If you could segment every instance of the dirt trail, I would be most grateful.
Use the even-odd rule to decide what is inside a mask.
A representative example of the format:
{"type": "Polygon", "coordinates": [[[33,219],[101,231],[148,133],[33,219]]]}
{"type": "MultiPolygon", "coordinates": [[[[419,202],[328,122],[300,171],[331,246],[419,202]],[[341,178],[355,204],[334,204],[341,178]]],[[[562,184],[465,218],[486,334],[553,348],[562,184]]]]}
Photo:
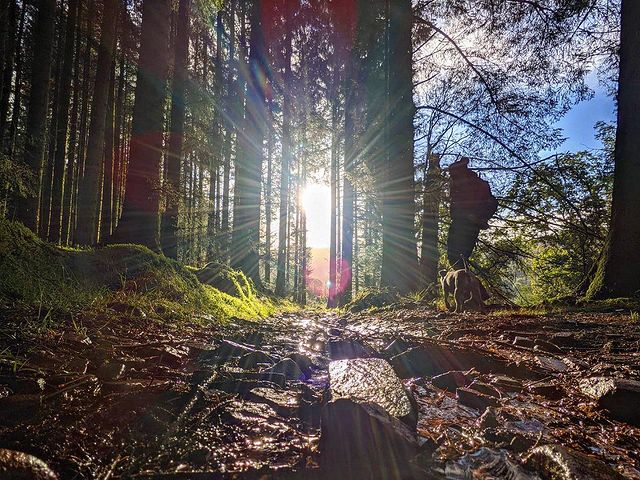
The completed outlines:
{"type": "MultiPolygon", "coordinates": [[[[409,478],[548,478],[550,458],[561,459],[567,469],[590,472],[585,478],[613,478],[614,470],[630,478],[640,478],[640,430],[628,423],[636,423],[633,382],[640,378],[640,327],[624,315],[580,314],[540,317],[514,315],[502,317],[444,314],[416,305],[405,308],[342,316],[319,312],[286,314],[258,322],[235,321],[223,327],[205,328],[195,323],[176,330],[145,317],[144,312],[125,312],[118,321],[100,315],[84,319],[82,332],[76,328],[25,338],[9,338],[0,365],[0,447],[29,453],[45,461],[60,478],[330,478],[319,451],[322,409],[328,398],[330,362],[340,359],[377,357],[387,359],[411,395],[417,416],[414,434],[418,447],[409,478]],[[589,385],[591,377],[622,378],[633,384],[614,387],[613,403],[592,394],[607,387],[589,385]]],[[[378,478],[395,478],[388,471],[378,478]]]]}

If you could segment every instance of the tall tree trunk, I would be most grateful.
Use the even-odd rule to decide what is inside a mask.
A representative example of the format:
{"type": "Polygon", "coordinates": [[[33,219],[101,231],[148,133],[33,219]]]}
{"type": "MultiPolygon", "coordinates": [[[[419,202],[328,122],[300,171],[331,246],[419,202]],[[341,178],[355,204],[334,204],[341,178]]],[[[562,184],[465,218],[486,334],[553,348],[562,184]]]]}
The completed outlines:
{"type": "Polygon", "coordinates": [[[442,187],[443,185],[440,166],[440,156],[433,154],[428,154],[427,159],[428,167],[425,168],[423,187],[423,209],[421,221],[421,250],[420,265],[421,275],[424,287],[430,289],[435,293],[438,282],[438,268],[439,254],[438,243],[439,221],[439,213],[442,187]]]}
{"type": "MultiPolygon", "coordinates": [[[[222,119],[221,110],[218,103],[216,104],[214,113],[213,126],[213,133],[214,153],[211,157],[209,166],[210,178],[208,201],[209,200],[206,241],[207,251],[207,257],[212,260],[219,251],[219,243],[217,238],[218,228],[219,209],[217,207],[217,191],[219,194],[219,167],[222,162],[223,139],[222,134],[222,119]]],[[[219,11],[216,18],[216,51],[214,67],[214,93],[215,99],[219,102],[221,98],[222,77],[222,38],[223,34],[222,17],[222,11],[219,11]]]]}
{"type": "Polygon", "coordinates": [[[22,95],[22,82],[24,54],[23,42],[26,12],[27,8],[27,3],[23,2],[21,10],[20,19],[16,41],[15,52],[15,74],[14,91],[11,120],[9,127],[8,137],[5,141],[4,145],[4,149],[10,157],[13,154],[15,146],[21,109],[22,95]]]}
{"type": "Polygon", "coordinates": [[[163,215],[161,240],[163,253],[170,258],[177,259],[178,255],[178,240],[177,236],[178,222],[178,203],[180,188],[180,168],[183,158],[183,151],[185,116],[185,96],[188,78],[189,23],[190,19],[190,0],[180,0],[179,4],[174,56],[174,75],[172,87],[172,96],[170,120],[171,126],[167,158],[167,191],[165,211],[163,215]]]}
{"type": "Polygon", "coordinates": [[[640,195],[637,188],[640,183],[640,165],[637,158],[640,147],[640,119],[637,114],[640,109],[640,36],[638,26],[640,22],[640,2],[633,0],[621,0],[620,68],[618,86],[618,100],[617,129],[614,158],[615,162],[611,222],[610,230],[598,269],[587,293],[587,298],[609,298],[635,296],[640,292],[640,214],[640,195]]]}
{"type": "Polygon", "coordinates": [[[31,171],[33,177],[27,197],[18,203],[17,218],[33,231],[38,232],[39,194],[42,182],[42,172],[46,143],[47,116],[54,33],[56,0],[38,0],[38,4],[33,32],[34,45],[27,118],[25,134],[25,141],[24,162],[31,171]]]}
{"type": "Polygon", "coordinates": [[[267,176],[265,186],[265,244],[264,265],[265,283],[270,284],[271,280],[272,244],[272,204],[273,182],[273,143],[274,131],[273,108],[270,100],[268,104],[267,145],[267,176]]]}
{"type": "Polygon", "coordinates": [[[58,32],[55,50],[56,53],[55,72],[53,76],[53,98],[50,103],[51,117],[48,132],[48,143],[47,154],[45,154],[45,163],[42,190],[41,192],[39,234],[42,239],[49,239],[49,227],[51,216],[52,192],[54,179],[54,161],[55,157],[57,124],[61,90],[60,85],[62,80],[61,77],[62,61],[63,57],[62,52],[66,46],[64,42],[66,30],[63,27],[63,9],[60,9],[60,20],[58,24],[58,32]]]}
{"type": "Polygon", "coordinates": [[[261,279],[259,267],[259,237],[261,177],[263,156],[264,126],[267,121],[265,98],[264,81],[267,77],[266,59],[261,20],[261,0],[254,0],[251,11],[250,21],[251,25],[250,40],[249,68],[250,76],[247,83],[247,95],[243,130],[239,140],[240,153],[236,165],[236,203],[234,207],[234,221],[231,263],[233,267],[239,269],[252,279],[256,287],[261,287],[261,279]]]}
{"type": "Polygon", "coordinates": [[[121,199],[123,172],[125,157],[124,153],[126,129],[125,107],[126,85],[126,66],[125,61],[124,42],[122,42],[122,51],[120,59],[118,77],[118,86],[114,109],[115,109],[114,158],[114,198],[112,228],[112,234],[116,227],[119,219],[121,199]]]}
{"type": "MultiPolygon", "coordinates": [[[[104,145],[104,160],[102,190],[102,211],[99,241],[102,245],[108,242],[113,232],[114,179],[115,135],[114,115],[116,63],[114,55],[111,67],[109,88],[107,106],[104,145]]],[[[114,50],[116,44],[114,35],[114,50]]]]}
{"type": "Polygon", "coordinates": [[[141,244],[159,252],[159,201],[160,171],[163,141],[163,120],[166,92],[166,80],[168,64],[168,44],[170,17],[168,0],[145,0],[143,6],[140,52],[138,67],[129,158],[122,217],[114,236],[118,241],[141,244]]]}
{"type": "Polygon", "coordinates": [[[84,179],[80,182],[78,196],[78,221],[76,237],[76,243],[83,245],[95,245],[98,240],[98,234],[100,214],[100,183],[103,176],[104,158],[105,132],[111,75],[114,57],[114,42],[117,20],[117,0],[105,0],[101,28],[101,35],[94,88],[91,109],[91,116],[86,158],[84,179]]]}
{"type": "Polygon", "coordinates": [[[73,226],[73,205],[75,194],[75,180],[77,176],[78,164],[78,127],[80,95],[80,66],[82,10],[82,3],[78,2],[75,46],[75,56],[73,68],[73,90],[72,107],[70,117],[68,146],[66,173],[64,181],[62,212],[62,223],[61,244],[70,244],[73,226]]]}
{"type": "Polygon", "coordinates": [[[6,17],[2,22],[6,22],[6,37],[3,50],[3,55],[0,60],[4,62],[4,66],[2,74],[0,93],[0,148],[4,143],[4,139],[7,127],[7,123],[9,110],[9,102],[11,94],[12,81],[14,70],[14,63],[16,48],[18,44],[17,39],[17,0],[9,0],[7,8],[6,17]]]}
{"type": "Polygon", "coordinates": [[[338,171],[338,150],[339,146],[338,125],[339,121],[337,92],[334,91],[331,100],[331,142],[330,187],[331,194],[330,207],[330,240],[329,263],[329,271],[328,308],[335,308],[337,305],[337,267],[337,207],[338,185],[337,177],[338,171]]]}
{"type": "MultiPolygon", "coordinates": [[[[69,109],[71,101],[71,83],[73,76],[73,67],[75,47],[74,42],[76,32],[79,0],[69,0],[68,14],[64,44],[65,48],[59,87],[59,101],[56,125],[56,141],[55,156],[53,160],[53,182],[51,209],[50,240],[55,243],[59,243],[61,238],[62,209],[65,185],[65,162],[67,158],[67,138],[69,122],[69,109]]],[[[71,168],[71,160],[68,167],[71,168]]]]}
{"type": "Polygon", "coordinates": [[[287,238],[289,218],[289,190],[291,158],[291,98],[292,75],[291,68],[292,44],[292,7],[289,2],[285,2],[286,16],[285,35],[283,107],[282,144],[282,159],[280,180],[279,207],[279,223],[277,269],[275,293],[282,297],[286,295],[287,253],[287,238]]]}
{"type": "MultiPolygon", "coordinates": [[[[232,141],[235,129],[233,121],[229,121],[228,117],[225,117],[225,124],[226,130],[224,152],[223,181],[222,196],[223,194],[222,207],[221,232],[222,237],[221,244],[221,261],[228,262],[229,258],[230,238],[230,181],[231,169],[232,141]]],[[[235,0],[230,0],[229,25],[229,36],[227,74],[227,92],[225,100],[225,106],[227,111],[233,111],[232,106],[234,99],[234,72],[236,63],[235,56],[235,8],[236,4],[235,0]]]]}
{"type": "Polygon", "coordinates": [[[412,50],[411,45],[412,17],[411,0],[386,0],[389,13],[388,27],[389,31],[388,52],[386,60],[388,70],[387,107],[386,119],[388,134],[386,143],[387,153],[385,161],[382,229],[383,233],[381,286],[395,287],[401,293],[408,293],[417,286],[417,249],[414,228],[415,202],[413,155],[413,119],[415,108],[412,97],[412,50]],[[388,107],[393,98],[393,108],[388,107]]]}

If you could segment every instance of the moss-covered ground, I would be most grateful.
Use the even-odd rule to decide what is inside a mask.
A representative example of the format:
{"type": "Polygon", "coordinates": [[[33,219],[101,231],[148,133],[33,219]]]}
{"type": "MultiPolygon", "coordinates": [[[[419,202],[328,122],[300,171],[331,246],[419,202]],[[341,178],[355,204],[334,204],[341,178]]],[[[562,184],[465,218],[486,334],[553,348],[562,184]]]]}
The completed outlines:
{"type": "Polygon", "coordinates": [[[238,288],[224,291],[200,282],[195,271],[139,245],[114,245],[93,249],[75,249],[61,248],[42,241],[20,223],[0,219],[0,308],[5,309],[35,312],[40,319],[54,319],[60,317],[72,317],[79,312],[88,310],[97,311],[108,309],[109,305],[123,305],[154,313],[156,317],[171,320],[202,318],[223,322],[230,318],[255,319],[262,318],[292,306],[259,294],[243,274],[226,267],[221,267],[222,275],[238,288]]]}

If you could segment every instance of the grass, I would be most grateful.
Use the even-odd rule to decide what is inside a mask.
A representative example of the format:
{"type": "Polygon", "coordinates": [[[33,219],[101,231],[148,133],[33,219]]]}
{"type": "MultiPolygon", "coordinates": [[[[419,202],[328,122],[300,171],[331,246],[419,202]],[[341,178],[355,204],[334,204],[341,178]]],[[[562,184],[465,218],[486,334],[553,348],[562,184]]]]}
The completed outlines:
{"type": "MultiPolygon", "coordinates": [[[[192,269],[138,245],[114,245],[96,249],[80,249],[60,248],[42,241],[20,223],[0,219],[0,306],[30,311],[41,329],[51,328],[60,317],[70,318],[75,322],[75,315],[82,311],[105,311],[115,302],[122,303],[170,321],[207,317],[217,321],[225,321],[231,318],[258,319],[292,306],[260,295],[242,273],[223,266],[224,277],[235,287],[225,292],[200,282],[192,269]]],[[[74,322],[74,329],[81,331],[83,326],[74,322]]]]}

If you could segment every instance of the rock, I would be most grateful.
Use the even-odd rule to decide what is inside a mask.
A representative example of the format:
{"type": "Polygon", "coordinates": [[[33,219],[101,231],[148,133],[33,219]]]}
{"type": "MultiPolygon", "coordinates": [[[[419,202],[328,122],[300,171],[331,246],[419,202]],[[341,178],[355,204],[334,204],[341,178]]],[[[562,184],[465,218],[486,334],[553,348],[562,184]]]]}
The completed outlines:
{"type": "Polygon", "coordinates": [[[438,375],[432,378],[432,384],[438,388],[455,393],[458,387],[467,387],[471,383],[472,379],[468,374],[468,372],[456,371],[451,371],[438,375]]]}
{"type": "Polygon", "coordinates": [[[539,355],[535,356],[536,361],[542,368],[556,372],[561,373],[565,372],[569,369],[567,365],[563,361],[559,359],[547,356],[539,355]]]}
{"type": "Polygon", "coordinates": [[[534,341],[528,338],[520,336],[516,336],[513,341],[513,345],[526,348],[529,348],[533,349],[535,345],[534,341]]]}
{"type": "Polygon", "coordinates": [[[408,350],[412,346],[401,339],[394,339],[381,353],[384,358],[390,358],[394,356],[402,353],[408,350]]]}
{"type": "Polygon", "coordinates": [[[534,341],[535,347],[534,345],[534,350],[538,350],[543,351],[549,353],[557,354],[562,353],[562,349],[553,343],[541,339],[537,339],[534,341]]]}
{"type": "Polygon", "coordinates": [[[624,477],[606,464],[600,460],[572,449],[559,445],[545,445],[533,449],[525,461],[527,467],[535,471],[545,480],[622,480],[624,477]]]}
{"type": "Polygon", "coordinates": [[[488,407],[496,407],[499,403],[495,398],[484,394],[470,388],[463,388],[457,388],[456,394],[458,401],[462,404],[475,409],[483,413],[488,407]]]}
{"type": "Polygon", "coordinates": [[[498,389],[493,386],[476,380],[472,382],[469,386],[469,388],[488,396],[496,398],[502,398],[502,393],[498,389]]]}
{"type": "Polygon", "coordinates": [[[58,480],[56,474],[49,468],[47,464],[35,456],[22,452],[5,449],[0,449],[0,477],[4,480],[58,480]]]}
{"type": "Polygon", "coordinates": [[[537,383],[532,385],[527,388],[531,393],[542,396],[550,400],[558,400],[564,397],[564,391],[555,384],[550,382],[546,382],[542,383],[537,383]]]}
{"type": "Polygon", "coordinates": [[[265,382],[270,382],[280,387],[284,388],[286,381],[286,377],[281,373],[276,373],[268,371],[263,372],[227,372],[221,373],[221,376],[215,380],[218,381],[242,381],[265,382]]]}
{"type": "Polygon", "coordinates": [[[337,360],[361,358],[367,358],[371,357],[372,352],[366,348],[359,342],[355,340],[332,340],[327,343],[328,356],[333,360],[337,360]]]}
{"type": "Polygon", "coordinates": [[[480,417],[477,422],[478,426],[482,429],[491,428],[496,428],[499,424],[497,418],[495,409],[492,407],[487,407],[484,411],[480,417]]]}
{"type": "Polygon", "coordinates": [[[271,388],[259,387],[251,389],[250,392],[249,399],[256,402],[266,403],[270,406],[280,415],[288,417],[294,414],[300,405],[299,395],[293,392],[285,390],[278,390],[271,388]]]}
{"type": "Polygon", "coordinates": [[[66,365],[63,369],[67,372],[82,374],[86,373],[89,365],[89,361],[85,358],[79,357],[73,357],[66,365]]]}
{"type": "Polygon", "coordinates": [[[368,403],[358,403],[349,399],[341,398],[330,402],[322,409],[320,447],[320,466],[326,477],[347,480],[399,479],[419,478],[418,473],[414,471],[412,460],[417,455],[419,448],[416,439],[407,426],[396,418],[390,415],[379,405],[368,403]]]}
{"type": "Polygon", "coordinates": [[[124,363],[118,362],[105,362],[96,370],[96,375],[100,380],[105,381],[112,381],[117,380],[124,374],[125,368],[124,363]]]}
{"type": "Polygon", "coordinates": [[[298,366],[296,362],[289,358],[287,358],[282,360],[269,369],[263,371],[262,373],[273,374],[280,374],[284,376],[287,380],[302,380],[306,379],[306,376],[298,366]]]}
{"type": "Polygon", "coordinates": [[[260,351],[255,351],[244,354],[240,359],[238,363],[241,368],[248,369],[253,369],[257,368],[259,364],[269,364],[273,365],[275,361],[272,357],[264,352],[260,351]]]}
{"type": "Polygon", "coordinates": [[[519,378],[539,378],[540,375],[523,366],[508,363],[502,359],[483,352],[425,341],[422,346],[413,348],[399,355],[394,356],[390,361],[394,369],[400,378],[409,378],[421,376],[431,377],[451,371],[466,371],[474,368],[481,373],[500,373],[519,378]]]}
{"type": "Polygon", "coordinates": [[[201,360],[206,362],[211,361],[218,364],[226,362],[233,358],[238,358],[248,353],[251,353],[257,351],[254,347],[240,343],[224,339],[215,350],[204,355],[201,360]]]}
{"type": "Polygon", "coordinates": [[[180,351],[173,347],[169,346],[165,346],[160,352],[158,363],[162,365],[176,368],[181,366],[183,362],[183,356],[180,351]]]}
{"type": "Polygon", "coordinates": [[[602,408],[608,411],[609,416],[613,418],[636,426],[640,426],[640,395],[640,382],[633,380],[629,380],[617,378],[601,377],[591,377],[583,380],[579,383],[579,387],[583,394],[597,401],[598,405],[602,408]]]}
{"type": "Polygon", "coordinates": [[[450,461],[446,463],[444,474],[446,479],[499,479],[504,480],[508,479],[519,480],[540,480],[528,474],[504,449],[498,450],[482,447],[477,452],[465,454],[456,461],[450,461]]]}
{"type": "Polygon", "coordinates": [[[294,361],[305,375],[308,379],[310,377],[312,372],[311,368],[313,364],[312,360],[307,356],[303,354],[297,353],[291,353],[286,357],[294,361]]]}
{"type": "Polygon", "coordinates": [[[417,409],[412,402],[413,398],[396,375],[388,362],[383,359],[372,359],[360,359],[332,361],[329,365],[329,372],[330,394],[332,399],[346,398],[367,403],[375,403],[384,409],[388,414],[400,419],[415,430],[417,419],[417,409]]]}

